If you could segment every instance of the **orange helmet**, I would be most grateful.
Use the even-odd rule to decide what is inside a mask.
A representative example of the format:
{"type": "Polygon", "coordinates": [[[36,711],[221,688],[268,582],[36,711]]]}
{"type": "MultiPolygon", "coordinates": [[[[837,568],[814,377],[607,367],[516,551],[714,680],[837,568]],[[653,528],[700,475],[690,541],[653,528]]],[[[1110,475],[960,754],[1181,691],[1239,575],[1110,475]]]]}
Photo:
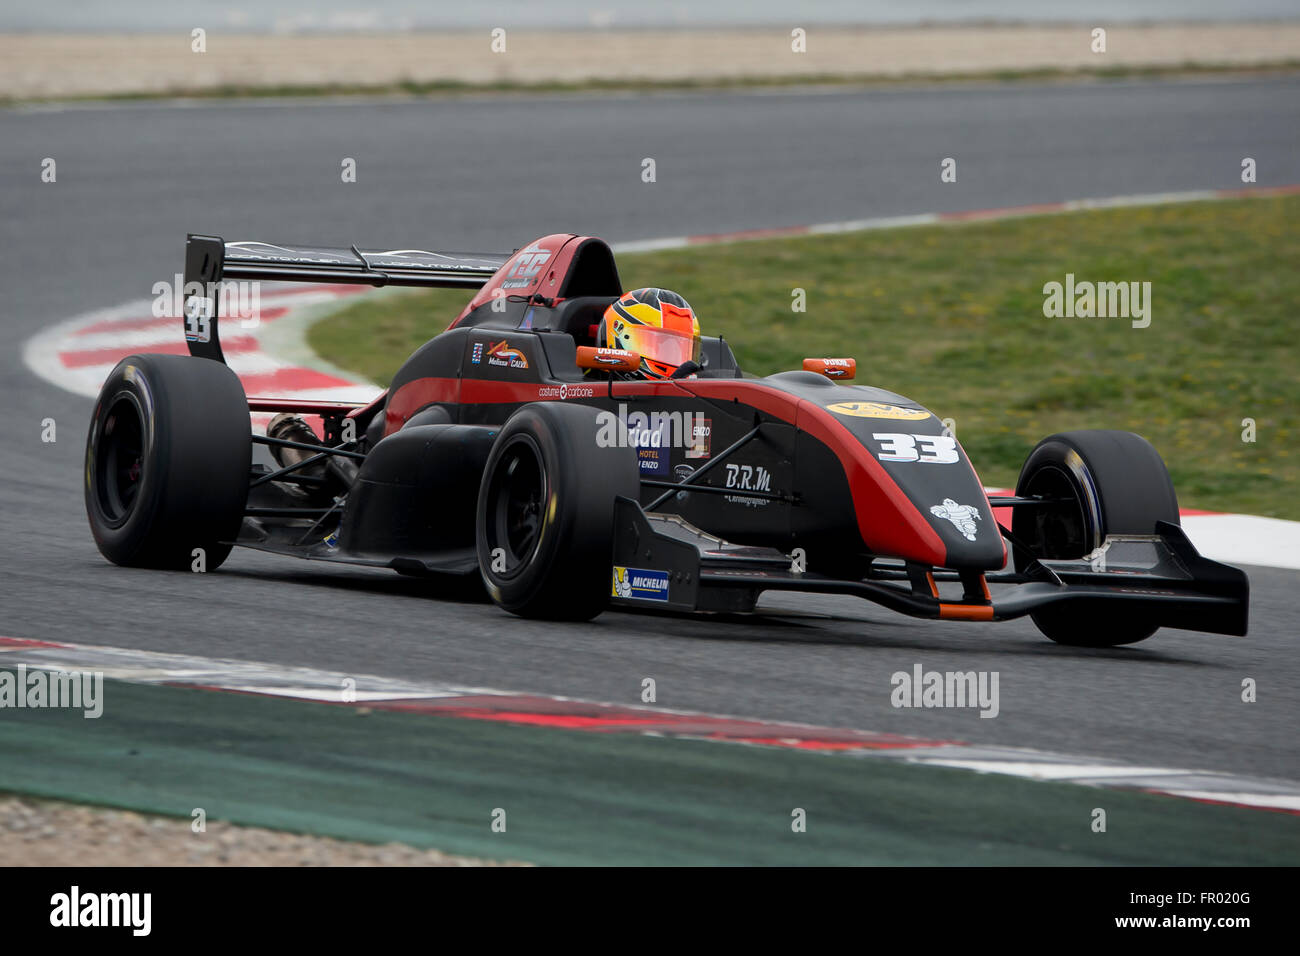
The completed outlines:
{"type": "Polygon", "coordinates": [[[653,378],[668,378],[686,361],[700,362],[701,334],[699,323],[690,305],[678,293],[658,288],[643,288],[626,293],[606,309],[597,336],[599,346],[634,351],[641,355],[641,374],[653,378]]]}

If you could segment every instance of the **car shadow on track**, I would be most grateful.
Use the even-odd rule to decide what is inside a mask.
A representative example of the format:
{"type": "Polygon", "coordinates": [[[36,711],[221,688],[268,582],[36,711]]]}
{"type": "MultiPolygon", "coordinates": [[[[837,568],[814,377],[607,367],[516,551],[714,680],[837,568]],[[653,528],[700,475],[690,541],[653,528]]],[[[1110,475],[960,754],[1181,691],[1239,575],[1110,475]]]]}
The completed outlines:
{"type": "MultiPolygon", "coordinates": [[[[993,653],[1036,658],[1059,658],[1063,660],[1107,660],[1193,667],[1209,666],[1205,661],[1150,647],[1080,648],[1055,644],[1033,632],[1026,634],[988,631],[982,636],[971,631],[975,625],[953,625],[908,619],[884,620],[762,608],[753,614],[698,615],[650,610],[643,613],[609,612],[598,620],[611,623],[616,619],[622,631],[644,630],[661,637],[663,625],[646,627],[644,621],[674,619],[673,635],[681,637],[742,643],[848,647],[881,650],[930,651],[956,655],[985,655],[993,653]]],[[[1159,641],[1160,633],[1149,640],[1159,641]]]]}
{"type": "Polygon", "coordinates": [[[272,580],[280,583],[329,588],[337,590],[448,601],[465,604],[483,604],[490,603],[478,574],[464,576],[448,575],[408,576],[389,571],[362,573],[350,569],[346,571],[326,570],[314,567],[272,572],[261,569],[227,568],[217,572],[223,575],[261,581],[272,580]]]}

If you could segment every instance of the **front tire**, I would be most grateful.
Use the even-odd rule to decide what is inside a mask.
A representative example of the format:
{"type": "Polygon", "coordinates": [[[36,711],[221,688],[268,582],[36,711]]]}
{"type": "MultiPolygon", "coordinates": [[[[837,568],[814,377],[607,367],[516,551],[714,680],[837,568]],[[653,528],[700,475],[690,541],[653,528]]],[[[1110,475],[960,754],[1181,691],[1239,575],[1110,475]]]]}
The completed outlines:
{"type": "MultiPolygon", "coordinates": [[[[1025,460],[1016,488],[1016,495],[1064,499],[1062,505],[1014,509],[1011,533],[1038,558],[1077,559],[1090,554],[1102,545],[1108,535],[1153,534],[1157,520],[1179,524],[1177,497],[1163,460],[1148,440],[1128,431],[1084,430],[1056,434],[1042,440],[1025,460]]],[[[1041,633],[1060,644],[1087,647],[1109,647],[1136,643],[1152,635],[1160,626],[1142,614],[1087,601],[1069,601],[1043,607],[1030,615],[1041,633]]]]}
{"type": "Polygon", "coordinates": [[[613,447],[601,447],[597,440],[603,412],[588,406],[558,403],[528,404],[511,416],[500,432],[484,470],[478,498],[476,536],[480,570],[491,600],[507,611],[526,618],[579,621],[592,619],[606,608],[611,592],[615,497],[638,498],[639,480],[635,449],[625,442],[613,447]]]}
{"type": "Polygon", "coordinates": [[[194,567],[195,549],[202,549],[205,570],[214,570],[226,559],[242,522],[251,465],[251,436],[247,401],[237,376],[224,364],[201,358],[165,355],[134,355],[121,360],[104,382],[92,416],[85,457],[85,503],[90,526],[98,548],[109,561],[121,566],[179,570],[194,567]]]}

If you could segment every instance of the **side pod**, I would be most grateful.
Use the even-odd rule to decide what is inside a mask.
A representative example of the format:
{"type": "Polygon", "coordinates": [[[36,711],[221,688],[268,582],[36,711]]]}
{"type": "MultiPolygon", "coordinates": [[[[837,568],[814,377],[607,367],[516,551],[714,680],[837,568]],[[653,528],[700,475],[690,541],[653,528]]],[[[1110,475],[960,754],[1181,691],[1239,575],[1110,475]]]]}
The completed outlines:
{"type": "Polygon", "coordinates": [[[437,424],[404,428],[379,442],[365,460],[350,493],[339,535],[338,547],[342,553],[359,557],[394,556],[426,565],[426,570],[448,570],[447,561],[470,570],[478,567],[475,552],[475,508],[481,476],[498,429],[471,425],[437,424]]]}

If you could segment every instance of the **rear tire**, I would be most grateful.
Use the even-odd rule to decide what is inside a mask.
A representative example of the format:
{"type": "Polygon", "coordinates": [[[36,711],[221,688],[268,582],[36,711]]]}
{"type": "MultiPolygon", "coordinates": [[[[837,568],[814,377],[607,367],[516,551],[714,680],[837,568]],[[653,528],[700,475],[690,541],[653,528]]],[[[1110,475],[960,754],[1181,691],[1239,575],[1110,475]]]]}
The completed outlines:
{"type": "MultiPolygon", "coordinates": [[[[1092,553],[1112,534],[1153,534],[1157,520],[1179,524],[1178,501],[1164,462],[1149,441],[1131,432],[1102,430],[1084,430],[1056,434],[1042,440],[1025,461],[1016,488],[1016,496],[1038,496],[1067,499],[1066,505],[1015,509],[1011,531],[1038,558],[1077,559],[1092,553]]],[[[1084,601],[1074,601],[1045,606],[1030,615],[1041,633],[1060,644],[1088,647],[1108,647],[1136,643],[1152,635],[1160,626],[1142,615],[1084,601]]]]}
{"type": "Polygon", "coordinates": [[[92,416],[85,457],[85,503],[91,530],[101,554],[120,566],[190,570],[196,560],[195,549],[202,549],[205,570],[214,570],[224,562],[240,529],[248,489],[251,464],[251,435],[247,402],[237,375],[222,363],[194,357],[163,355],[134,355],[121,360],[104,382],[92,416]]]}
{"type": "Polygon", "coordinates": [[[478,497],[476,537],[480,570],[489,595],[498,606],[521,617],[557,620],[590,620],[606,608],[611,592],[615,497],[638,498],[639,478],[635,449],[626,443],[608,448],[598,446],[601,411],[587,406],[558,403],[533,403],[518,410],[503,426],[485,467],[478,497]]]}

